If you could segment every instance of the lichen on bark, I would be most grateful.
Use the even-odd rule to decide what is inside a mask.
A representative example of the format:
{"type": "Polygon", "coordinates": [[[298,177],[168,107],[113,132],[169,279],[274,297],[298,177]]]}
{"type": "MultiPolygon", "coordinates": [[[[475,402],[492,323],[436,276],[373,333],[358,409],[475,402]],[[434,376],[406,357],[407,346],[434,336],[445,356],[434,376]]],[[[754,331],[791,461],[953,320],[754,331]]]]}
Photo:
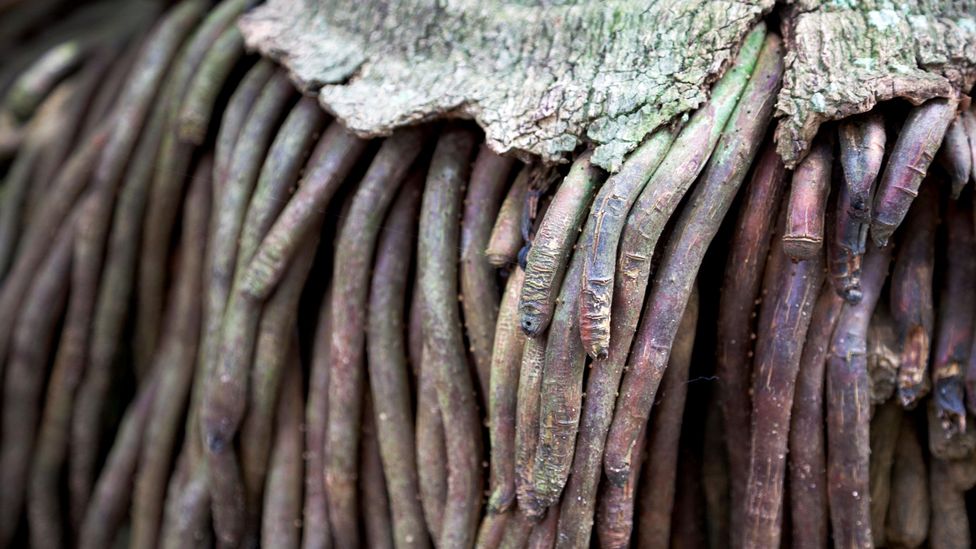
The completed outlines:
{"type": "MultiPolygon", "coordinates": [[[[364,136],[387,135],[397,127],[445,116],[473,118],[484,128],[488,145],[496,151],[555,162],[568,160],[582,142],[594,145],[593,164],[615,172],[622,161],[650,132],[697,108],[708,96],[710,85],[727,67],[748,30],[773,7],[774,0],[271,0],[241,19],[247,44],[287,66],[303,90],[318,93],[321,104],[354,131],[364,136]]],[[[976,0],[784,0],[779,7],[787,53],[784,84],[778,100],[777,150],[791,168],[804,156],[821,123],[870,110],[879,102],[901,97],[917,104],[931,98],[969,92],[976,78],[976,0]]]]}
{"type": "Polygon", "coordinates": [[[321,104],[361,135],[387,135],[396,127],[442,116],[473,117],[485,131],[488,144],[497,152],[539,156],[546,161],[565,161],[583,141],[595,145],[593,163],[613,172],[649,132],[698,107],[707,98],[710,85],[723,72],[749,29],[773,6],[773,0],[400,0],[271,0],[240,20],[248,45],[286,65],[301,88],[318,93],[321,104]]]}
{"type": "Polygon", "coordinates": [[[783,31],[787,46],[787,69],[777,107],[781,119],[777,132],[778,151],[791,168],[805,155],[813,136],[823,122],[870,110],[879,102],[901,97],[917,104],[933,97],[947,97],[956,93],[969,91],[976,76],[976,2],[969,0],[802,0],[785,8],[783,31]]]}

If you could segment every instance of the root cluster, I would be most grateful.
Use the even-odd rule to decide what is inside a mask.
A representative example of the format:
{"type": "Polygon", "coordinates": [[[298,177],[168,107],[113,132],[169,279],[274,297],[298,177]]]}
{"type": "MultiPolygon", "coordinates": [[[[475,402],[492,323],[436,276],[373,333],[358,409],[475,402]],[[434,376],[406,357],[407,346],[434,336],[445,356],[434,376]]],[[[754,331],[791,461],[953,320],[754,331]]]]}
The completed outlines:
{"type": "Polygon", "coordinates": [[[976,115],[965,96],[911,106],[895,103],[823,127],[808,156],[790,173],[772,144],[773,106],[785,70],[781,38],[761,24],[749,34],[733,63],[695,114],[651,134],[613,175],[590,165],[590,150],[580,150],[568,167],[523,163],[491,152],[475,125],[457,121],[424,124],[372,141],[356,136],[296,90],[285,71],[245,50],[235,22],[251,0],[184,0],[159,13],[148,6],[93,29],[106,4],[66,8],[57,2],[0,4],[14,37],[0,66],[0,379],[0,546],[269,547],[712,547],[962,547],[971,540],[966,494],[976,483],[976,231],[971,180],[976,180],[976,115]]]}

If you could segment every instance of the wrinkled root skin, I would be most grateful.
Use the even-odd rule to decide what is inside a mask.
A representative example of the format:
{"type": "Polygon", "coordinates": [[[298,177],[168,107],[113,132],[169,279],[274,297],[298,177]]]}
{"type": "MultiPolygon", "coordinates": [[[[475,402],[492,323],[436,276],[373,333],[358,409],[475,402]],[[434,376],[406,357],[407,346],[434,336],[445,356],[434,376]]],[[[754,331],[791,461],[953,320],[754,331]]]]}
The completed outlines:
{"type": "Polygon", "coordinates": [[[976,112],[968,96],[976,79],[976,30],[971,2],[902,2],[894,9],[843,2],[776,3],[772,0],[580,2],[321,0],[282,12],[293,0],[180,0],[167,7],[0,0],[0,236],[0,546],[159,547],[407,548],[704,547],[956,547],[970,543],[976,467],[976,190],[976,112]],[[299,68],[253,53],[269,12],[281,28],[307,29],[274,38],[316,49],[299,68]],[[345,30],[322,38],[321,18],[345,30]],[[384,124],[382,136],[349,122],[384,124]],[[335,78],[302,79],[327,66],[335,78]],[[435,70],[445,58],[458,70],[435,70]]]}

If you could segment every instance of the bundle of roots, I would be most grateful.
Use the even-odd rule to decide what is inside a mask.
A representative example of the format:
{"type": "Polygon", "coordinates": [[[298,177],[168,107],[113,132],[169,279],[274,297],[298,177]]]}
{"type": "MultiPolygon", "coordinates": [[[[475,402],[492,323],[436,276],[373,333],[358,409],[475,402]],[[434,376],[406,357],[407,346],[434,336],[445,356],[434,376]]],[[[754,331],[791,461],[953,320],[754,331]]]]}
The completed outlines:
{"type": "Polygon", "coordinates": [[[976,230],[971,179],[976,179],[976,114],[964,96],[911,105],[894,102],[822,127],[807,158],[789,172],[772,144],[773,104],[785,71],[781,39],[762,24],[752,30],[702,108],[648,136],[615,173],[606,174],[582,148],[569,166],[525,163],[493,153],[474,124],[453,120],[404,128],[383,139],[361,139],[296,90],[285,70],[246,51],[236,20],[253,2],[184,0],[161,12],[142,4],[121,15],[100,4],[69,9],[58,1],[0,3],[10,53],[0,66],[2,182],[0,208],[0,546],[78,547],[358,547],[770,547],[964,547],[971,540],[966,494],[976,483],[976,230]]]}

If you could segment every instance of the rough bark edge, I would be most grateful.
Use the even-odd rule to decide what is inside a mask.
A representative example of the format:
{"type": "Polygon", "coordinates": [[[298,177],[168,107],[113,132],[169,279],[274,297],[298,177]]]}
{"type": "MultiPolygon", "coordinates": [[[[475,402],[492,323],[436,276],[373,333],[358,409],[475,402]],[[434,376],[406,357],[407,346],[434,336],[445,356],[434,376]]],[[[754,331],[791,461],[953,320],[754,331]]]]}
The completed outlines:
{"type": "Polygon", "coordinates": [[[709,85],[725,70],[748,31],[774,5],[771,0],[678,1],[664,0],[553,3],[540,1],[500,2],[411,0],[385,6],[385,2],[354,2],[350,0],[273,0],[243,17],[240,24],[248,46],[286,66],[297,84],[307,92],[318,92],[320,103],[356,133],[364,136],[387,135],[397,127],[442,116],[473,118],[484,128],[488,145],[497,152],[540,156],[545,162],[565,161],[584,140],[595,143],[594,164],[612,171],[653,130],[698,107],[707,98],[709,85]]]}
{"type": "Polygon", "coordinates": [[[777,116],[782,117],[776,136],[778,151],[789,168],[794,167],[805,155],[821,124],[871,110],[878,103],[897,98],[905,99],[916,105],[935,97],[950,97],[960,92],[968,92],[976,78],[976,2],[953,2],[935,0],[913,0],[902,2],[897,9],[869,9],[872,3],[862,0],[850,2],[829,2],[818,0],[804,0],[787,9],[782,30],[787,44],[787,69],[777,106],[777,116]]]}

